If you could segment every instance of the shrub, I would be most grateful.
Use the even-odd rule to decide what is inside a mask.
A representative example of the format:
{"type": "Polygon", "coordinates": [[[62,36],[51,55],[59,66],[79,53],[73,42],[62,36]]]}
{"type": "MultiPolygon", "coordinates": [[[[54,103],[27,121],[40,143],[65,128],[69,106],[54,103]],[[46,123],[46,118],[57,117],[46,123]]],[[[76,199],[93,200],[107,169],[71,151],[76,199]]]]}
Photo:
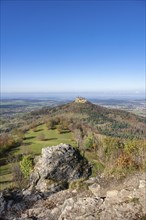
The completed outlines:
{"type": "Polygon", "coordinates": [[[57,133],[60,134],[63,132],[63,126],[61,124],[57,126],[57,133]]]}
{"type": "Polygon", "coordinates": [[[105,137],[103,143],[104,141],[103,145],[104,143],[104,148],[105,152],[104,152],[106,160],[107,161],[112,163],[115,159],[117,159],[122,152],[123,151],[123,147],[124,147],[122,142],[123,141],[117,138],[109,137],[105,137]]]}
{"type": "Polygon", "coordinates": [[[50,129],[54,129],[55,128],[56,122],[54,119],[49,119],[47,123],[46,124],[47,127],[50,131],[50,129]]]}
{"type": "Polygon", "coordinates": [[[33,168],[33,157],[30,155],[25,155],[24,157],[23,155],[22,161],[20,163],[20,167],[21,171],[26,179],[27,178],[29,177],[31,172],[33,168]]]}
{"type": "Polygon", "coordinates": [[[7,133],[1,133],[0,136],[0,155],[3,155],[4,154],[12,148],[17,146],[20,145],[20,144],[22,140],[19,140],[15,138],[11,135],[7,133]]]}
{"type": "Polygon", "coordinates": [[[10,169],[12,176],[12,181],[14,182],[14,186],[19,188],[21,189],[26,187],[27,183],[27,182],[24,178],[24,176],[20,168],[20,164],[19,162],[22,156],[23,155],[17,154],[19,155],[15,155],[9,154],[7,159],[7,163],[10,163],[10,169]]]}
{"type": "Polygon", "coordinates": [[[84,141],[84,145],[86,150],[90,150],[93,146],[94,142],[94,138],[92,134],[91,134],[87,136],[84,141]]]}
{"type": "Polygon", "coordinates": [[[102,173],[104,169],[104,166],[101,162],[93,160],[92,163],[93,166],[92,171],[92,176],[96,176],[102,173]]]}
{"type": "Polygon", "coordinates": [[[116,165],[119,167],[123,168],[127,168],[127,169],[135,165],[133,160],[132,155],[124,153],[120,155],[116,162],[116,165]]]}
{"type": "Polygon", "coordinates": [[[41,132],[38,136],[38,138],[40,141],[44,141],[45,139],[45,135],[42,133],[41,132]]]}

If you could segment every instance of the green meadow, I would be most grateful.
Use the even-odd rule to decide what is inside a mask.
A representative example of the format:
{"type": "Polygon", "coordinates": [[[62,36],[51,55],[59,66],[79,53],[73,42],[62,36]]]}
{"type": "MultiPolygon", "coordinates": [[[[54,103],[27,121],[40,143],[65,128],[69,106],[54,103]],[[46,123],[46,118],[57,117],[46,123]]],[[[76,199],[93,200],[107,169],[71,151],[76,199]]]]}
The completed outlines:
{"type": "MultiPolygon", "coordinates": [[[[73,136],[71,132],[67,130],[64,130],[60,133],[58,133],[57,129],[48,130],[48,129],[45,124],[44,124],[28,131],[25,135],[22,143],[19,147],[12,149],[11,154],[14,155],[29,153],[31,154],[38,155],[41,153],[41,149],[45,147],[59,145],[57,144],[63,143],[70,144],[73,146],[77,145],[73,139],[73,136]]],[[[13,165],[14,164],[10,162],[10,163],[0,166],[0,190],[1,190],[7,187],[12,187],[14,184],[12,180],[11,168],[13,165]]],[[[2,161],[8,159],[6,158],[1,158],[0,161],[2,164],[2,161]]]]}
{"type": "Polygon", "coordinates": [[[62,143],[70,144],[74,146],[75,145],[75,141],[74,143],[73,138],[72,133],[67,130],[62,131],[60,134],[57,131],[57,129],[48,130],[46,126],[47,125],[41,125],[34,129],[33,131],[32,129],[28,131],[25,135],[24,140],[22,144],[19,148],[19,150],[15,153],[33,153],[36,155],[40,154],[41,153],[41,149],[48,146],[54,146],[59,144],[62,143]],[[40,140],[40,137],[38,137],[42,135],[43,136],[43,140],[40,140]]]}

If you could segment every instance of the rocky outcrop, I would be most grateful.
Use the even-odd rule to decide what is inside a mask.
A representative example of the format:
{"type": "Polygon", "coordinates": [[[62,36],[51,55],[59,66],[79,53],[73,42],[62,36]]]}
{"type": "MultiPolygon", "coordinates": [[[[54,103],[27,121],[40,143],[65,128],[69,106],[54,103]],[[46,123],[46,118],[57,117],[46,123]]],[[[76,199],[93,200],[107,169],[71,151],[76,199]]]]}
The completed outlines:
{"type": "Polygon", "coordinates": [[[94,180],[95,181],[93,184],[93,179],[89,179],[89,190],[84,190],[80,189],[79,191],[74,189],[61,190],[61,191],[50,195],[43,193],[39,193],[37,192],[30,195],[24,196],[21,191],[4,191],[1,194],[0,201],[1,207],[0,211],[1,211],[0,219],[9,220],[25,220],[29,219],[46,220],[113,220],[140,220],[145,219],[146,213],[145,192],[146,188],[146,184],[145,180],[142,175],[138,181],[136,176],[132,177],[133,183],[133,187],[129,186],[125,181],[117,187],[113,186],[112,188],[105,188],[94,180]],[[99,195],[104,192],[105,194],[105,198],[99,195]],[[124,184],[125,188],[121,188],[124,184]]]}
{"type": "Polygon", "coordinates": [[[20,216],[20,214],[24,211],[28,209],[37,201],[44,199],[45,195],[42,194],[38,192],[36,192],[30,195],[24,196],[22,191],[21,190],[13,189],[15,190],[8,189],[1,192],[0,193],[0,219],[3,220],[7,220],[16,219],[14,218],[20,216]]]}
{"type": "Polygon", "coordinates": [[[146,187],[145,174],[135,174],[122,181],[117,182],[114,180],[109,180],[102,176],[86,179],[78,179],[81,177],[87,178],[91,173],[91,168],[87,161],[80,155],[78,151],[68,145],[61,144],[55,147],[49,147],[42,150],[42,155],[38,158],[33,172],[31,176],[30,185],[29,189],[23,191],[17,190],[5,190],[0,193],[0,219],[5,220],[27,220],[31,219],[42,220],[118,220],[144,220],[146,215],[146,208],[145,197],[146,187]],[[72,184],[75,182],[83,183],[81,184],[72,184]],[[78,185],[81,188],[72,188],[78,185]],[[67,189],[67,184],[69,184],[69,188],[67,189]]]}
{"type": "Polygon", "coordinates": [[[102,204],[103,200],[99,198],[86,197],[84,198],[71,198],[65,201],[62,207],[61,214],[58,219],[59,220],[64,220],[62,219],[71,220],[77,219],[84,220],[92,220],[96,219],[98,213],[100,209],[100,205],[102,204]]]}
{"type": "MultiPolygon", "coordinates": [[[[98,190],[96,192],[97,196],[91,193],[90,190],[81,191],[67,189],[56,193],[51,195],[47,198],[38,200],[29,208],[22,212],[20,217],[15,219],[16,220],[32,219],[43,220],[113,220],[111,219],[118,220],[140,220],[145,219],[146,212],[145,201],[145,186],[141,187],[141,182],[145,181],[141,179],[137,188],[130,188],[118,190],[116,189],[108,190],[105,197],[100,197],[98,193],[99,186],[97,186],[98,190]]],[[[12,217],[7,219],[14,219],[12,217]]],[[[103,188],[100,186],[100,190],[103,188]]],[[[95,190],[95,183],[94,188],[95,190]]]]}
{"type": "Polygon", "coordinates": [[[91,166],[86,159],[82,157],[79,151],[71,146],[66,144],[60,144],[60,145],[44,148],[42,149],[42,153],[40,157],[38,159],[36,163],[33,171],[30,178],[30,190],[38,190],[42,192],[44,192],[55,189],[60,188],[56,191],[60,191],[62,189],[67,187],[67,184],[76,179],[89,177],[91,174],[91,166]]]}
{"type": "Polygon", "coordinates": [[[43,204],[36,205],[28,211],[23,214],[23,218],[31,217],[35,213],[35,217],[40,220],[42,219],[47,220],[47,219],[58,220],[113,220],[111,219],[118,220],[139,220],[143,219],[146,214],[145,193],[145,187],[146,187],[144,179],[137,180],[137,178],[133,176],[133,187],[128,186],[128,182],[123,190],[122,184],[114,189],[115,188],[109,188],[103,189],[100,185],[89,180],[88,182],[92,182],[90,186],[89,185],[90,190],[83,191],[69,190],[65,190],[52,195],[47,199],[45,200],[43,204]],[[100,194],[104,192],[106,196],[102,197],[100,194]],[[119,186],[122,189],[118,189],[119,186]]]}
{"type": "Polygon", "coordinates": [[[107,191],[107,194],[104,202],[100,207],[101,212],[100,215],[100,220],[105,220],[106,218],[109,220],[115,219],[117,220],[121,220],[126,219],[124,220],[140,219],[144,216],[146,215],[145,193],[145,188],[139,188],[137,189],[131,190],[123,189],[119,191],[117,190],[107,191]]]}

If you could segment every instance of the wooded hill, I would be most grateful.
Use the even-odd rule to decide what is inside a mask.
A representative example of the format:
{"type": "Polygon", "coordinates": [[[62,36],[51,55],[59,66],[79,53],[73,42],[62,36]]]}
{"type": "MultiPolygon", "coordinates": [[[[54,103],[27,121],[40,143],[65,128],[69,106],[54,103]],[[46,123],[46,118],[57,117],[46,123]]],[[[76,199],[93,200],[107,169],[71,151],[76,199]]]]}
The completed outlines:
{"type": "Polygon", "coordinates": [[[42,108],[41,110],[32,112],[31,115],[41,117],[41,115],[45,116],[54,117],[61,117],[69,124],[75,122],[79,124],[83,124],[85,127],[88,126],[97,133],[108,136],[130,139],[145,139],[146,137],[146,122],[145,118],[122,110],[112,109],[107,108],[97,105],[90,103],[92,102],[86,101],[88,102],[82,103],[73,102],[52,108],[42,108]]]}
{"type": "MultiPolygon", "coordinates": [[[[105,175],[121,177],[126,175],[134,171],[144,170],[145,168],[146,139],[145,118],[122,110],[110,109],[93,104],[89,101],[83,102],[74,102],[76,101],[66,104],[51,108],[45,107],[40,110],[36,110],[21,117],[14,118],[7,126],[8,129],[0,133],[0,156],[2,156],[1,163],[3,172],[6,166],[10,163],[5,159],[9,156],[14,157],[15,150],[17,149],[18,160],[23,159],[23,152],[25,151],[36,154],[39,154],[44,146],[54,146],[60,143],[71,144],[73,147],[78,148],[82,155],[86,157],[88,161],[92,164],[92,174],[93,176],[103,172],[105,175]]],[[[10,181],[9,177],[6,181],[10,181]]],[[[13,180],[16,180],[15,175],[13,180]]],[[[10,165],[12,165],[12,159],[10,165]]]]}

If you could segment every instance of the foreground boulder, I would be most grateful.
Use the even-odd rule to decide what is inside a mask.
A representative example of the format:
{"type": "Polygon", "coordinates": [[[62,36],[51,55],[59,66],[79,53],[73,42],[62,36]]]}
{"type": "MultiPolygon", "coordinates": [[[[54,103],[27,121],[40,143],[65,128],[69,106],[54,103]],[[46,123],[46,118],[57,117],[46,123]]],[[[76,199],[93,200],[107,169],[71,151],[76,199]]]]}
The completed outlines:
{"type": "Polygon", "coordinates": [[[71,146],[66,144],[60,144],[60,145],[44,148],[42,150],[42,154],[38,159],[35,165],[34,170],[31,175],[30,180],[30,186],[29,190],[37,190],[43,192],[50,190],[60,191],[62,189],[66,188],[67,184],[74,180],[81,178],[86,178],[90,176],[91,174],[91,167],[86,159],[82,157],[79,151],[71,146]]]}
{"type": "MultiPolygon", "coordinates": [[[[81,190],[75,190],[69,189],[65,190],[52,194],[46,198],[39,199],[34,202],[32,206],[26,209],[25,211],[21,212],[18,218],[5,218],[8,220],[25,220],[29,219],[44,220],[114,220],[144,220],[146,215],[145,192],[145,186],[143,183],[143,187],[141,187],[141,182],[144,183],[144,179],[140,179],[137,186],[133,188],[127,188],[127,184],[125,189],[123,188],[123,184],[119,184],[121,189],[115,189],[115,185],[111,188],[106,188],[106,197],[101,197],[97,194],[101,192],[97,191],[96,190],[97,196],[94,195],[95,191],[93,193],[89,190],[79,189],[81,190]]],[[[136,176],[132,179],[137,181],[136,176]]],[[[99,189],[102,190],[102,185],[99,189]]],[[[98,184],[97,186],[98,190],[99,188],[98,184]]],[[[96,187],[94,183],[94,188],[96,187]]]]}

